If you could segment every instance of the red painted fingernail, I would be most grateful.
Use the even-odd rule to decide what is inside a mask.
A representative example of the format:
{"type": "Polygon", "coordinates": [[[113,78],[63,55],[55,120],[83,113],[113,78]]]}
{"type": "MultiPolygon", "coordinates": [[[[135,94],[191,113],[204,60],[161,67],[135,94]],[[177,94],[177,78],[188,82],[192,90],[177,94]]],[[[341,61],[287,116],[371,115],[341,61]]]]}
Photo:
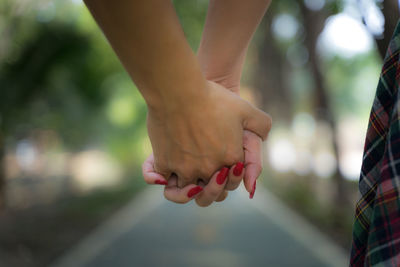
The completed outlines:
{"type": "Polygon", "coordinates": [[[217,183],[217,184],[222,185],[225,181],[228,175],[229,169],[226,167],[225,167],[221,169],[216,179],[217,183]]]}
{"type": "Polygon", "coordinates": [[[233,170],[233,174],[236,176],[240,176],[242,173],[244,165],[242,162],[238,162],[235,166],[235,168],[233,170]]]}
{"type": "Polygon", "coordinates": [[[169,183],[167,181],[158,179],[158,180],[155,181],[155,184],[162,185],[166,185],[169,183]]]}
{"type": "Polygon", "coordinates": [[[201,186],[197,186],[195,187],[190,190],[189,191],[187,194],[188,197],[191,198],[202,191],[204,189],[201,186]]]}
{"type": "Polygon", "coordinates": [[[250,194],[249,198],[252,199],[253,199],[255,193],[256,187],[256,182],[258,181],[255,181],[253,185],[253,188],[251,193],[250,194]]]}

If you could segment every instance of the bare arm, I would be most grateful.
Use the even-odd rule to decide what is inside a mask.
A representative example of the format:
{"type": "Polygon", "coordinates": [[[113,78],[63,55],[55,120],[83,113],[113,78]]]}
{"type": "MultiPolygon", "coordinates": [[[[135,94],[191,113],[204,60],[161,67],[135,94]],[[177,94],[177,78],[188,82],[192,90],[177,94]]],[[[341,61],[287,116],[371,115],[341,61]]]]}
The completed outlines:
{"type": "MultiPolygon", "coordinates": [[[[248,47],[256,29],[269,6],[272,0],[254,0],[250,1],[234,0],[210,0],[206,21],[202,38],[198,52],[198,57],[203,73],[207,79],[213,81],[238,94],[243,65],[248,47]]],[[[255,133],[245,130],[243,139],[245,168],[244,183],[252,199],[254,194],[256,181],[262,170],[262,150],[260,138],[255,133]]],[[[240,176],[229,175],[229,179],[224,189],[231,190],[236,189],[240,182],[242,177],[240,176]]],[[[211,200],[197,198],[197,202],[201,204],[205,203],[209,204],[211,200]]]]}
{"type": "MultiPolygon", "coordinates": [[[[216,84],[208,81],[204,78],[196,57],[187,43],[171,2],[166,0],[120,0],[116,1],[104,0],[86,0],[85,2],[103,31],[148,104],[149,110],[147,121],[148,131],[154,154],[154,170],[168,178],[172,173],[177,175],[177,184],[180,188],[201,178],[207,183],[213,173],[224,166],[230,166],[243,159],[242,137],[244,128],[251,130],[263,138],[267,136],[270,126],[270,120],[267,115],[216,84]]],[[[178,202],[187,201],[182,199],[178,202]]]]}
{"type": "Polygon", "coordinates": [[[204,31],[198,52],[198,56],[201,67],[204,74],[207,79],[219,83],[225,87],[238,93],[240,79],[243,65],[249,43],[254,33],[269,5],[272,0],[254,0],[250,1],[236,0],[210,0],[204,31]]]}
{"type": "MultiPolygon", "coordinates": [[[[241,1],[239,0],[211,0],[209,6],[206,23],[198,53],[198,57],[201,64],[202,71],[207,79],[213,81],[238,94],[239,92],[239,84],[244,60],[249,43],[259,23],[270,3],[270,0],[241,1]]],[[[196,197],[196,203],[201,206],[205,206],[209,205],[214,201],[221,201],[226,197],[227,193],[224,189],[233,190],[237,188],[244,176],[244,183],[252,199],[254,193],[256,180],[262,170],[261,147],[261,140],[255,133],[245,130],[243,138],[243,144],[245,152],[245,177],[242,172],[243,164],[239,163],[231,168],[228,173],[229,178],[226,184],[219,184],[211,178],[209,185],[204,187],[204,191],[196,197]]],[[[174,188],[171,182],[165,190],[165,196],[169,199],[176,202],[185,198],[186,192],[192,188],[188,186],[182,189],[174,188]]],[[[162,181],[163,177],[155,173],[151,167],[152,156],[145,163],[144,175],[145,179],[148,183],[155,183],[156,179],[162,181]]]]}
{"type": "Polygon", "coordinates": [[[156,108],[169,106],[173,103],[178,104],[200,96],[205,91],[197,88],[204,88],[205,82],[195,55],[189,46],[180,25],[171,1],[161,0],[120,0],[116,1],[104,0],[85,0],[86,4],[128,72],[141,92],[150,108],[156,108]]]}

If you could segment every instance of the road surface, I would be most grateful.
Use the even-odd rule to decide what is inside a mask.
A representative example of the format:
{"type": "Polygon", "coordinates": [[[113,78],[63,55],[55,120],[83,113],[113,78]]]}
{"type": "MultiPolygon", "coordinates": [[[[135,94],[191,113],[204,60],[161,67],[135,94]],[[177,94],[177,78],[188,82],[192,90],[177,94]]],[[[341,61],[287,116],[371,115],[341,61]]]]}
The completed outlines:
{"type": "Polygon", "coordinates": [[[257,190],[255,198],[251,201],[244,190],[238,190],[230,194],[229,198],[224,203],[217,203],[207,208],[198,208],[195,204],[179,205],[171,203],[163,199],[161,188],[149,187],[108,221],[104,223],[77,246],[54,263],[52,267],[155,267],[159,266],[172,267],[199,267],[288,266],[305,267],[338,266],[348,266],[348,255],[313,227],[274,197],[271,193],[261,188],[257,190]]]}

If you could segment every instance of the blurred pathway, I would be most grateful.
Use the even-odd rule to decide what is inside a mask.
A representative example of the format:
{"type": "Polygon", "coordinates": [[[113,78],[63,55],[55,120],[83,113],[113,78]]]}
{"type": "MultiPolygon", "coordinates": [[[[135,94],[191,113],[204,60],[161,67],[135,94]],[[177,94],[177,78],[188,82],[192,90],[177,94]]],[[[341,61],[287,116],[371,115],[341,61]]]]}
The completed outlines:
{"type": "Polygon", "coordinates": [[[143,266],[156,267],[160,266],[187,267],[202,267],[283,266],[309,267],[334,266],[348,266],[347,254],[333,244],[314,228],[299,217],[268,192],[259,187],[254,200],[249,200],[243,189],[232,192],[225,202],[203,209],[192,204],[186,205],[176,205],[163,199],[161,188],[150,187],[108,221],[102,225],[80,244],[54,264],[53,267],[128,267],[143,266]]]}

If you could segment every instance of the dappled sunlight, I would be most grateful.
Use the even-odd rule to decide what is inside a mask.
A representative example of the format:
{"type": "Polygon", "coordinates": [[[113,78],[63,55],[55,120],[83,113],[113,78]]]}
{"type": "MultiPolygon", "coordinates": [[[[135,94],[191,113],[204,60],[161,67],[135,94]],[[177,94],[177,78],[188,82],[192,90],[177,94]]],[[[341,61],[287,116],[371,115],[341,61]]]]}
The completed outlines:
{"type": "Polygon", "coordinates": [[[118,163],[114,160],[105,152],[98,150],[89,150],[78,153],[71,157],[70,170],[72,177],[74,186],[79,192],[84,192],[98,188],[118,185],[121,181],[122,175],[122,170],[118,163]]]}
{"type": "Polygon", "coordinates": [[[298,31],[300,26],[295,17],[294,17],[289,14],[279,14],[274,20],[272,24],[272,28],[275,35],[283,40],[289,40],[293,38],[294,38],[298,31]]]}
{"type": "MultiPolygon", "coordinates": [[[[48,265],[100,225],[119,235],[118,240],[100,235],[89,249],[103,249],[109,241],[111,254],[104,251],[92,259],[107,265],[110,259],[116,267],[124,260],[120,255],[133,258],[128,265],[140,258],[168,265],[184,253],[182,266],[192,266],[188,263],[228,266],[263,265],[266,256],[276,260],[269,263],[282,267],[281,260],[293,261],[296,266],[315,266],[307,263],[298,264],[297,257],[309,260],[323,247],[310,233],[323,232],[343,248],[349,249],[354,211],[353,206],[357,199],[357,188],[369,115],[381,69],[382,56],[376,45],[386,37],[384,13],[381,9],[382,0],[303,0],[299,1],[285,0],[273,1],[249,46],[240,82],[240,97],[271,115],[273,120],[272,129],[263,145],[263,172],[259,178],[254,199],[250,199],[242,183],[237,191],[229,192],[227,199],[208,208],[196,208],[194,201],[186,205],[175,205],[164,199],[163,185],[149,186],[143,179],[141,164],[153,152],[146,128],[147,105],[119,59],[82,0],[25,1],[3,0],[5,4],[0,4],[0,88],[0,154],[5,174],[0,173],[0,205],[5,199],[5,207],[0,207],[0,265],[33,267],[48,265]],[[313,223],[311,230],[292,218],[297,213],[313,223]],[[296,234],[306,236],[310,243],[303,254],[305,243],[296,239],[296,234]],[[110,217],[118,220],[117,224],[102,224],[110,217]],[[289,216],[281,217],[287,207],[289,216]],[[151,215],[142,217],[141,210],[151,215]],[[121,210],[120,217],[116,217],[116,210],[121,210]],[[156,202],[161,205],[147,209],[156,202]],[[281,251],[293,256],[283,257],[281,251]]],[[[201,38],[209,0],[173,0],[174,7],[189,45],[195,55],[201,38]]],[[[241,35],[226,36],[233,44],[241,35]]],[[[328,249],[322,258],[333,256],[332,250],[328,249]]],[[[76,246],[79,256],[85,253],[81,246],[76,246]]],[[[148,68],[149,79],[153,79],[153,69],[148,68]]],[[[225,53],[233,52],[224,45],[225,53]]]]}
{"type": "Polygon", "coordinates": [[[268,162],[275,171],[282,173],[286,173],[293,172],[298,175],[303,176],[312,173],[321,178],[328,178],[334,175],[338,164],[341,171],[345,178],[352,180],[357,180],[360,172],[363,147],[365,135],[365,128],[361,122],[353,117],[346,117],[338,122],[338,141],[340,163],[337,162],[331,144],[333,136],[329,127],[326,123],[316,122],[314,118],[308,113],[298,113],[292,122],[292,128],[287,128],[282,126],[274,127],[271,131],[267,147],[268,162]]]}
{"type": "Polygon", "coordinates": [[[100,188],[105,188],[114,187],[122,182],[122,179],[125,173],[120,163],[115,160],[109,153],[99,149],[84,150],[79,152],[74,153],[68,152],[61,148],[59,139],[60,137],[54,131],[46,130],[38,130],[31,137],[23,139],[16,144],[15,149],[9,150],[5,157],[5,172],[8,183],[7,206],[15,208],[24,208],[40,204],[53,202],[67,194],[78,194],[87,193],[100,188]]]}
{"type": "Polygon", "coordinates": [[[351,57],[361,53],[365,53],[371,50],[373,46],[373,41],[371,36],[360,21],[344,13],[342,13],[328,18],[325,28],[321,35],[321,49],[325,52],[332,53],[346,57],[351,57]]]}
{"type": "Polygon", "coordinates": [[[273,168],[279,172],[286,172],[290,171],[294,167],[296,160],[296,152],[293,143],[286,139],[282,138],[275,141],[271,141],[270,148],[268,153],[270,162],[273,168]]]}
{"type": "Polygon", "coordinates": [[[33,170],[35,161],[36,161],[38,155],[37,154],[37,150],[33,143],[32,142],[28,140],[22,140],[17,144],[16,149],[16,160],[18,164],[22,171],[24,171],[28,172],[32,170],[33,170]]]}
{"type": "Polygon", "coordinates": [[[318,177],[324,178],[328,178],[332,176],[335,173],[336,169],[336,165],[337,163],[335,158],[332,152],[330,151],[326,151],[322,150],[315,153],[312,164],[314,172],[318,177]]]}
{"type": "Polygon", "coordinates": [[[292,126],[293,134],[304,141],[305,143],[310,142],[313,137],[315,134],[316,126],[316,122],[312,115],[308,113],[300,113],[296,114],[292,122],[292,126]]]}
{"type": "Polygon", "coordinates": [[[316,11],[320,10],[325,6],[326,2],[325,0],[304,0],[305,5],[310,9],[316,11]]]}
{"type": "Polygon", "coordinates": [[[124,97],[120,96],[122,97],[116,97],[111,100],[109,106],[107,110],[107,114],[111,122],[117,126],[126,126],[131,124],[134,120],[136,115],[135,113],[135,109],[132,104],[132,102],[130,98],[124,97]]]}
{"type": "Polygon", "coordinates": [[[340,156],[339,157],[340,160],[339,165],[341,171],[346,178],[352,180],[358,180],[360,173],[363,154],[364,142],[366,133],[366,129],[367,121],[363,122],[356,118],[351,116],[339,121],[338,126],[338,139],[341,141],[338,143],[340,156]]]}
{"type": "Polygon", "coordinates": [[[15,153],[11,152],[6,155],[5,165],[6,177],[9,181],[9,191],[7,203],[10,207],[23,208],[33,205],[46,203],[50,203],[66,194],[78,194],[86,193],[101,188],[107,188],[114,187],[120,184],[124,175],[123,170],[119,163],[110,156],[110,154],[100,150],[88,150],[73,154],[62,151],[41,151],[37,150],[35,142],[25,140],[20,142],[15,153]],[[32,183],[36,185],[33,188],[32,183]]]}

